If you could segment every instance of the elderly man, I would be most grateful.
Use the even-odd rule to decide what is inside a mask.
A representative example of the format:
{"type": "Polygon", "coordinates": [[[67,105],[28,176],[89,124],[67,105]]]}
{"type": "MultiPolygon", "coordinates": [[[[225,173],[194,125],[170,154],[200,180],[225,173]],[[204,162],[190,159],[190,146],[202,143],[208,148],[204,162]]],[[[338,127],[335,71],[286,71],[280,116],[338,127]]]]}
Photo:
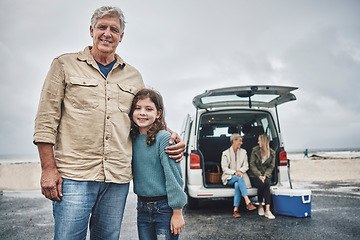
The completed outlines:
{"type": "MultiPolygon", "coordinates": [[[[136,69],[123,61],[115,52],[118,45],[123,39],[125,23],[122,11],[116,7],[101,7],[95,11],[91,19],[90,34],[93,39],[93,45],[77,53],[64,54],[54,59],[44,83],[42,91],[37,115],[35,121],[34,143],[37,144],[42,167],[41,184],[42,194],[47,198],[53,201],[53,213],[55,221],[55,239],[85,239],[89,223],[91,239],[119,239],[122,218],[132,174],[131,164],[132,156],[131,140],[129,136],[130,126],[129,113],[132,100],[135,93],[145,87],[140,73],[136,69]]],[[[180,142],[167,150],[173,159],[181,159],[185,145],[175,133],[170,141],[180,142]]]]}

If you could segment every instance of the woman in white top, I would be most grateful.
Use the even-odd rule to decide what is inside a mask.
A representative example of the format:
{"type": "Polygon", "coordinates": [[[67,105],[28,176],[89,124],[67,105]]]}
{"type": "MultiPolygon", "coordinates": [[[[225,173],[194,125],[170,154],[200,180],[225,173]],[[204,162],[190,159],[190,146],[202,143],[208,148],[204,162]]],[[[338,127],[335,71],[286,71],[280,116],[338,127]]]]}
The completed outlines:
{"type": "Polygon", "coordinates": [[[249,168],[247,155],[245,150],[240,148],[242,144],[242,136],[238,134],[233,134],[230,138],[231,146],[229,149],[225,150],[222,154],[221,166],[223,171],[222,179],[223,185],[234,185],[235,190],[234,199],[234,212],[233,216],[237,218],[242,216],[238,213],[238,209],[240,202],[241,196],[243,196],[248,210],[252,210],[257,209],[251,202],[248,196],[247,187],[251,187],[249,178],[246,173],[249,168]]]}

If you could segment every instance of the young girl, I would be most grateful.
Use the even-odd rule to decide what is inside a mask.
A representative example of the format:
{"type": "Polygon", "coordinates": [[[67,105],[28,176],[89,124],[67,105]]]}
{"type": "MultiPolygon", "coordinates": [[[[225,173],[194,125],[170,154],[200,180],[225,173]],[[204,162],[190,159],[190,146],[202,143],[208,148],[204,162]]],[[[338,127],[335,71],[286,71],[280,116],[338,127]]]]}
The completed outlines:
{"type": "Polygon", "coordinates": [[[136,94],[133,100],[131,110],[129,115],[132,120],[131,133],[133,140],[133,159],[134,191],[138,196],[137,217],[138,235],[140,240],[145,239],[156,239],[165,237],[165,239],[177,239],[184,228],[184,220],[182,214],[182,209],[186,203],[186,196],[183,190],[183,183],[180,164],[169,158],[164,149],[169,145],[169,139],[171,134],[166,130],[166,124],[164,118],[164,108],[162,98],[160,94],[153,90],[147,89],[143,89],[136,94]]]}

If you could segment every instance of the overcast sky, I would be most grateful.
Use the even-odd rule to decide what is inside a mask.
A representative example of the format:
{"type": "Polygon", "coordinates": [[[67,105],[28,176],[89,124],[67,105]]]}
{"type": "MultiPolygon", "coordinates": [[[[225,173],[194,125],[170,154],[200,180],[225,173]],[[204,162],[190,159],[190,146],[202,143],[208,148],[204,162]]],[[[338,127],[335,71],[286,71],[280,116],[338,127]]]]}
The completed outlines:
{"type": "Polygon", "coordinates": [[[123,10],[127,22],[124,38],[116,51],[122,58],[140,71],[147,86],[162,92],[166,106],[166,117],[169,127],[179,132],[186,114],[194,114],[195,109],[192,104],[192,98],[208,89],[233,86],[262,84],[296,86],[300,88],[293,92],[298,100],[279,106],[280,122],[286,149],[290,150],[360,147],[360,0],[300,0],[296,1],[256,0],[180,0],[132,0],[112,1],[34,0],[30,1],[10,0],[0,0],[1,33],[0,38],[0,154],[21,154],[36,153],[36,147],[32,144],[33,126],[42,85],[53,58],[65,52],[76,52],[93,43],[89,33],[90,18],[95,9],[103,5],[116,5],[123,10]]]}

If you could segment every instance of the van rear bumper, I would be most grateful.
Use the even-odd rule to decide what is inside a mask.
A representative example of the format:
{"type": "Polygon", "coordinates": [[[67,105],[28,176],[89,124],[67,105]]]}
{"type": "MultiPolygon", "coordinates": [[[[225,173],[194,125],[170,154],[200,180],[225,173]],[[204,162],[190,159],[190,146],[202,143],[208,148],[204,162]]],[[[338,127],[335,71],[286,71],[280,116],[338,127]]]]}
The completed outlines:
{"type": "MultiPolygon", "coordinates": [[[[189,196],[193,198],[220,198],[233,197],[234,195],[234,188],[205,188],[204,186],[200,185],[189,185],[187,186],[188,190],[187,191],[189,196]]],[[[256,196],[257,194],[257,189],[255,188],[250,188],[248,189],[247,189],[249,197],[250,196],[256,196]]]]}

